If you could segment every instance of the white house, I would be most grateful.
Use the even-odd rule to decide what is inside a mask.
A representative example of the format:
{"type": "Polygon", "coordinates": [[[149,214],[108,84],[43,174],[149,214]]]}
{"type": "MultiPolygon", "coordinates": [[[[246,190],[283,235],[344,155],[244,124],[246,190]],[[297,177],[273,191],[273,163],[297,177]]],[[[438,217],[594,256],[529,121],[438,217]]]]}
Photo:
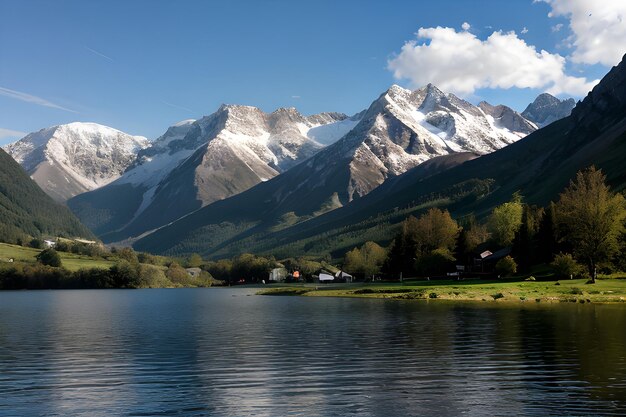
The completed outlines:
{"type": "Polygon", "coordinates": [[[284,268],[274,268],[269,272],[269,276],[268,280],[274,282],[284,282],[287,276],[287,270],[284,268]]]}
{"type": "Polygon", "coordinates": [[[353,281],[353,279],[352,275],[340,270],[335,274],[335,278],[340,282],[346,282],[348,283],[353,281]]]}
{"type": "Polygon", "coordinates": [[[334,276],[327,273],[320,273],[318,278],[320,282],[329,282],[334,281],[335,277],[334,276]]]}

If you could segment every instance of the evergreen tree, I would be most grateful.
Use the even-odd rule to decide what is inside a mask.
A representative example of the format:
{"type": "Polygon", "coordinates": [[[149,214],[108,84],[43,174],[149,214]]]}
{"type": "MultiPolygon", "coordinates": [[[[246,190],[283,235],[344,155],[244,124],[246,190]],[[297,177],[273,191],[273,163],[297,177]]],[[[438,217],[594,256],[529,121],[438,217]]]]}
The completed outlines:
{"type": "Polygon", "coordinates": [[[539,208],[535,206],[523,205],[522,217],[522,221],[518,231],[515,236],[513,243],[512,253],[518,265],[520,271],[525,272],[529,270],[532,265],[536,262],[535,250],[537,233],[540,221],[543,215],[543,209],[539,208]]]}
{"type": "Polygon", "coordinates": [[[542,263],[551,263],[559,250],[559,245],[557,240],[556,221],[556,207],[554,202],[550,202],[550,203],[543,212],[538,229],[536,240],[536,261],[542,263]]]}

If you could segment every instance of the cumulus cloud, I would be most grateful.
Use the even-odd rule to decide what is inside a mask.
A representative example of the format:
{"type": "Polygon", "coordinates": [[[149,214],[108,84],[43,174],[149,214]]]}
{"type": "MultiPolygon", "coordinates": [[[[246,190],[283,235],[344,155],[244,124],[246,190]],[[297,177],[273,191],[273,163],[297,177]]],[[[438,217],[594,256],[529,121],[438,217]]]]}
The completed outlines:
{"type": "Polygon", "coordinates": [[[564,17],[568,19],[572,34],[567,41],[573,49],[571,60],[576,63],[591,64],[599,63],[608,66],[615,65],[620,62],[622,57],[626,51],[626,0],[534,0],[548,3],[551,7],[550,17],[564,17]]]}
{"type": "Polygon", "coordinates": [[[464,22],[461,26],[464,31],[468,31],[471,27],[471,26],[468,22],[464,22]]]}
{"type": "Polygon", "coordinates": [[[437,27],[435,28],[420,28],[416,35],[418,40],[409,41],[402,47],[401,52],[388,61],[388,67],[397,79],[408,79],[414,87],[420,87],[430,82],[434,83],[444,90],[467,96],[480,88],[532,88],[543,89],[555,94],[564,93],[579,96],[586,94],[596,82],[588,82],[585,78],[573,77],[565,74],[565,57],[542,50],[538,52],[533,45],[529,45],[514,32],[495,31],[484,41],[467,31],[457,32],[454,28],[437,27]]]}

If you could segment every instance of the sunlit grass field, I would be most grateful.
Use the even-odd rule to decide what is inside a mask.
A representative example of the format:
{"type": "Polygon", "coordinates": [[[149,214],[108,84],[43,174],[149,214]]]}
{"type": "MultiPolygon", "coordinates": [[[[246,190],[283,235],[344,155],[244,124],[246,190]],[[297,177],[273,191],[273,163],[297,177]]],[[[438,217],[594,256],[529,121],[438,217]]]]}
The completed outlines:
{"type": "MultiPolygon", "coordinates": [[[[102,259],[95,259],[88,256],[62,252],[58,252],[62,260],[62,266],[67,269],[73,271],[81,269],[100,268],[107,269],[113,265],[113,261],[102,259]]],[[[29,248],[10,244],[0,243],[0,264],[5,263],[12,259],[16,262],[36,262],[36,255],[42,251],[39,249],[29,248]]]]}
{"type": "Polygon", "coordinates": [[[575,302],[579,303],[596,302],[626,302],[626,279],[600,279],[594,284],[588,284],[585,279],[555,281],[525,281],[503,280],[494,281],[478,280],[446,281],[407,281],[403,283],[381,283],[329,284],[282,285],[258,291],[263,295],[291,295],[337,297],[351,297],[397,299],[454,300],[497,302],[575,302]]]}

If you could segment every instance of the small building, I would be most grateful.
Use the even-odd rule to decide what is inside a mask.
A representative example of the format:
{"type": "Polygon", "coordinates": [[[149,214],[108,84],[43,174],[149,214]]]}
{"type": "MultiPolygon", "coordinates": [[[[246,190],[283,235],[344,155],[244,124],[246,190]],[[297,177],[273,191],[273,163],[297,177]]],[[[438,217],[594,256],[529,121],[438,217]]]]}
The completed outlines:
{"type": "Polygon", "coordinates": [[[335,279],[336,278],[332,275],[326,272],[322,272],[318,275],[318,279],[320,283],[326,283],[333,282],[335,279]]]}
{"type": "Polygon", "coordinates": [[[342,282],[351,283],[353,280],[353,276],[341,270],[335,273],[335,278],[337,282],[342,282]]]}
{"type": "Polygon", "coordinates": [[[287,277],[287,270],[284,268],[273,268],[269,273],[268,281],[273,282],[284,282],[287,277]]]}
{"type": "Polygon", "coordinates": [[[511,254],[511,247],[506,247],[495,252],[487,251],[489,250],[484,251],[477,256],[474,260],[474,265],[479,269],[475,272],[490,273],[494,272],[496,263],[501,259],[511,254]]]}
{"type": "Polygon", "coordinates": [[[202,272],[201,268],[195,267],[193,268],[186,268],[186,270],[189,276],[193,278],[199,278],[202,272]]]}

